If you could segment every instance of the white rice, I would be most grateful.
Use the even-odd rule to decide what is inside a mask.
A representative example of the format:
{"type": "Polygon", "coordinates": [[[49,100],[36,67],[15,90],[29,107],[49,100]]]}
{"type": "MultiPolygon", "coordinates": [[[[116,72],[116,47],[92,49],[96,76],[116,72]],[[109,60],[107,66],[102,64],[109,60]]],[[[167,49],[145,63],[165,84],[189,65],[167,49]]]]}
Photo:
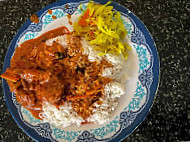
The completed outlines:
{"type": "Polygon", "coordinates": [[[115,110],[118,105],[117,98],[119,98],[123,95],[125,94],[124,87],[123,85],[117,82],[113,82],[106,85],[105,90],[105,95],[103,99],[102,100],[103,103],[101,105],[95,104],[96,108],[96,109],[93,110],[93,114],[86,120],[89,122],[93,122],[95,124],[102,124],[109,120],[111,113],[111,112],[115,110]]]}
{"type": "Polygon", "coordinates": [[[42,119],[46,122],[49,122],[55,125],[55,126],[59,126],[62,125],[64,127],[70,126],[70,125],[75,123],[76,124],[78,125],[76,126],[80,126],[82,122],[84,122],[83,118],[79,116],[76,112],[72,110],[72,108],[71,104],[66,102],[64,105],[64,106],[59,107],[60,109],[59,111],[55,106],[50,104],[51,103],[45,102],[43,104],[43,110],[44,114],[43,115],[44,119],[42,119]]]}
{"type": "Polygon", "coordinates": [[[112,78],[117,79],[117,77],[120,73],[123,68],[123,67],[125,60],[123,56],[123,55],[118,56],[111,54],[107,54],[103,57],[105,57],[105,59],[111,63],[113,63],[111,64],[115,67],[113,68],[108,68],[104,69],[103,73],[102,74],[103,76],[107,76],[112,78]]]}
{"type": "MultiPolygon", "coordinates": [[[[93,110],[93,114],[89,117],[87,119],[88,122],[92,122],[96,124],[102,124],[109,120],[112,111],[114,111],[118,105],[118,98],[125,94],[125,90],[123,82],[121,79],[123,77],[119,77],[120,72],[124,69],[125,64],[125,60],[123,56],[122,55],[118,56],[111,54],[106,54],[104,57],[105,59],[114,65],[114,68],[106,68],[103,72],[102,76],[108,76],[115,79],[115,81],[110,83],[105,86],[105,94],[103,99],[102,97],[102,101],[103,103],[101,105],[95,104],[96,108],[94,109],[93,110]]],[[[49,122],[57,126],[59,126],[66,127],[72,125],[70,124],[75,124],[79,127],[83,121],[84,122],[83,118],[78,115],[72,108],[71,104],[70,103],[66,103],[62,106],[60,106],[60,110],[59,110],[54,106],[49,103],[45,102],[43,105],[44,119],[44,121],[49,122]]],[[[84,39],[82,39],[82,43],[84,50],[84,54],[87,54],[90,61],[99,61],[103,58],[98,56],[97,55],[98,52],[93,50],[93,49],[88,42],[84,39]]],[[[45,43],[51,45],[53,41],[57,41],[61,44],[65,46],[66,46],[65,36],[60,36],[58,37],[50,40],[45,43]]],[[[125,80],[130,79],[126,75],[124,79],[125,80]]]]}
{"type": "Polygon", "coordinates": [[[96,55],[100,52],[94,50],[92,46],[91,47],[90,43],[85,40],[85,38],[83,38],[81,42],[83,46],[84,52],[84,54],[87,54],[88,56],[89,61],[93,61],[91,62],[95,61],[99,61],[103,58],[101,57],[96,55]]]}
{"type": "Polygon", "coordinates": [[[64,47],[68,46],[67,45],[67,41],[66,43],[67,36],[65,35],[61,35],[63,36],[58,36],[54,38],[52,38],[46,41],[46,45],[47,45],[51,46],[53,42],[56,42],[60,44],[64,47]]]}

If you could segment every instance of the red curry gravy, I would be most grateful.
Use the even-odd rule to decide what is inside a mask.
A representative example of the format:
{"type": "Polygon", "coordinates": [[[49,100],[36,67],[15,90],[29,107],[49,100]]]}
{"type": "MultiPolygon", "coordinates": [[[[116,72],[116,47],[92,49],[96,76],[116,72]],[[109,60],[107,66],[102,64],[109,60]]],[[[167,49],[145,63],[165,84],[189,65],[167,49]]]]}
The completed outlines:
{"type": "Polygon", "coordinates": [[[19,103],[30,111],[35,118],[40,119],[44,119],[38,115],[42,112],[42,105],[44,101],[46,101],[57,107],[59,110],[59,106],[64,104],[65,101],[71,102],[74,110],[81,116],[85,119],[91,115],[94,102],[101,103],[100,98],[103,97],[104,88],[106,84],[112,81],[110,78],[101,76],[102,70],[107,67],[112,67],[112,65],[103,59],[99,62],[90,62],[87,55],[83,55],[83,50],[81,42],[81,37],[73,35],[67,28],[63,26],[45,33],[37,38],[26,41],[19,46],[15,51],[14,55],[11,60],[10,67],[6,71],[1,77],[7,80],[11,91],[16,94],[16,98],[19,103]],[[65,35],[67,38],[67,46],[65,47],[55,41],[50,46],[45,43],[49,39],[54,38],[61,35],[65,35]]]}

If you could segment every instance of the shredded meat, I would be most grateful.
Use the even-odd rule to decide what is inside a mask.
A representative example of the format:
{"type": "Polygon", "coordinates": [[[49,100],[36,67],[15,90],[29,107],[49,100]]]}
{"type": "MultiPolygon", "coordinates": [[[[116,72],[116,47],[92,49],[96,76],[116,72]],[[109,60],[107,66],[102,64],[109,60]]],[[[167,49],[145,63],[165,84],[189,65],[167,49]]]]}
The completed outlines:
{"type": "Polygon", "coordinates": [[[107,67],[112,67],[113,66],[104,59],[101,60],[101,62],[90,62],[87,55],[83,55],[83,50],[81,42],[81,38],[70,33],[66,27],[63,27],[50,31],[35,39],[24,42],[21,46],[17,48],[13,57],[11,60],[11,65],[1,77],[7,80],[9,84],[10,88],[16,95],[17,101],[22,105],[28,109],[36,118],[40,119],[39,114],[42,110],[42,104],[44,100],[54,105],[59,109],[59,106],[64,104],[65,101],[71,102],[74,110],[81,116],[85,119],[89,117],[92,113],[94,103],[101,103],[100,99],[104,94],[104,88],[106,84],[112,81],[110,78],[101,76],[103,69],[107,67]],[[68,46],[64,47],[56,42],[53,42],[51,46],[46,45],[45,41],[59,35],[67,35],[67,42],[68,46]]]}

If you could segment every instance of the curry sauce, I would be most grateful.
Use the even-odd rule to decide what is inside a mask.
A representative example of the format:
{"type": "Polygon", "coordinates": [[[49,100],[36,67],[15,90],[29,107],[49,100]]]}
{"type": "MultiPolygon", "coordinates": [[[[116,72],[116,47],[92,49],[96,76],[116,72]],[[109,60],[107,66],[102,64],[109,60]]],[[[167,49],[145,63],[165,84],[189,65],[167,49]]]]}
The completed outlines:
{"type": "Polygon", "coordinates": [[[110,78],[101,76],[103,69],[108,67],[112,67],[112,64],[108,63],[104,58],[99,62],[90,62],[88,59],[88,55],[83,55],[83,49],[80,36],[76,36],[65,27],[64,26],[59,28],[52,30],[34,39],[26,41],[16,48],[15,52],[11,60],[10,67],[6,71],[1,77],[7,80],[11,91],[16,94],[16,98],[19,103],[30,111],[35,118],[39,119],[43,119],[40,115],[41,112],[43,112],[42,107],[44,101],[51,103],[59,109],[59,106],[64,105],[65,101],[72,103],[73,110],[77,112],[79,115],[85,119],[92,114],[92,109],[96,106],[92,105],[96,102],[101,104],[100,98],[102,98],[104,94],[104,88],[106,84],[113,80],[110,78]],[[67,46],[63,46],[55,41],[51,45],[47,45],[46,41],[52,38],[54,38],[61,35],[67,36],[66,37],[67,46]]]}

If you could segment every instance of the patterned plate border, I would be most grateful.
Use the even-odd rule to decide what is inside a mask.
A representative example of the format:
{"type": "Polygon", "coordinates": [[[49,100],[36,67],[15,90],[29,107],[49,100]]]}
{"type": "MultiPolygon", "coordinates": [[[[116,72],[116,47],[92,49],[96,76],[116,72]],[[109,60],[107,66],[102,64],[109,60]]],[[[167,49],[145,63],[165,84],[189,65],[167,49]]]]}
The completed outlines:
{"type": "MultiPolygon", "coordinates": [[[[88,131],[83,131],[83,133],[78,136],[78,142],[87,141],[120,141],[132,132],[145,118],[148,113],[151,106],[153,102],[159,79],[159,62],[155,44],[153,40],[148,31],[142,22],[133,14],[123,6],[113,2],[112,4],[116,10],[122,12],[122,14],[130,19],[133,24],[134,28],[131,39],[132,42],[138,45],[145,45],[149,51],[151,58],[151,66],[143,71],[139,76],[139,79],[142,84],[147,90],[146,102],[137,112],[131,111],[125,111],[121,112],[119,122],[120,128],[117,132],[113,137],[106,139],[102,139],[102,140],[95,138],[95,136],[88,131]]],[[[9,88],[5,80],[3,80],[3,85],[5,98],[8,108],[14,119],[21,128],[36,141],[57,141],[52,138],[51,133],[50,125],[47,123],[42,123],[37,126],[33,126],[26,122],[23,122],[19,117],[22,116],[18,110],[20,107],[16,101],[14,95],[11,96],[10,93],[6,92],[9,88]]],[[[32,32],[37,32],[42,30],[42,24],[41,22],[36,25],[31,24],[30,20],[27,20],[23,26],[16,35],[10,44],[9,49],[5,58],[4,66],[3,69],[3,73],[10,64],[11,56],[15,49],[14,47],[22,36],[23,35],[30,30],[32,32]]],[[[43,17],[44,12],[50,8],[54,7],[55,8],[59,8],[63,9],[66,13],[73,14],[80,2],[81,3],[87,2],[85,1],[81,2],[80,0],[72,0],[73,5],[71,4],[69,9],[65,9],[62,5],[72,2],[68,0],[63,0],[65,1],[60,1],[52,4],[37,12],[38,17],[43,17]]],[[[102,3],[102,1],[100,0],[94,0],[97,2],[102,3]]],[[[105,1],[103,3],[107,3],[105,1]]]]}

